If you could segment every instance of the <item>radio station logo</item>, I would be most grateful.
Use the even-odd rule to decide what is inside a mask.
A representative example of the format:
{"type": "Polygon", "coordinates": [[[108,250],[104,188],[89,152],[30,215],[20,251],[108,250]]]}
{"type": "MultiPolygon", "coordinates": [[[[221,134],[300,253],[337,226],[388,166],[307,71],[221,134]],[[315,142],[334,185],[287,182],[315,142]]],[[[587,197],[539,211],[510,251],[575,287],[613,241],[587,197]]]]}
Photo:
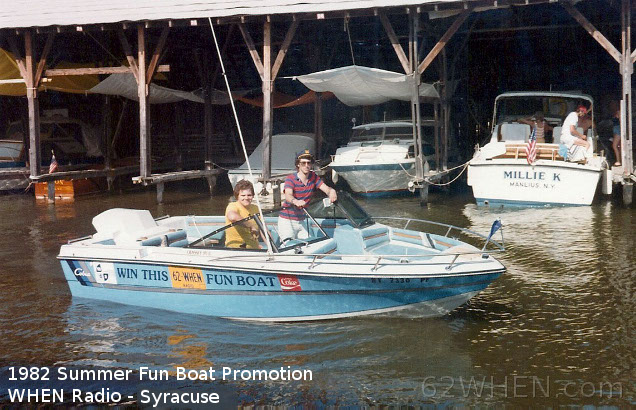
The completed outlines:
{"type": "Polygon", "coordinates": [[[289,275],[277,275],[282,289],[284,291],[302,291],[302,289],[299,280],[295,276],[289,275]]]}

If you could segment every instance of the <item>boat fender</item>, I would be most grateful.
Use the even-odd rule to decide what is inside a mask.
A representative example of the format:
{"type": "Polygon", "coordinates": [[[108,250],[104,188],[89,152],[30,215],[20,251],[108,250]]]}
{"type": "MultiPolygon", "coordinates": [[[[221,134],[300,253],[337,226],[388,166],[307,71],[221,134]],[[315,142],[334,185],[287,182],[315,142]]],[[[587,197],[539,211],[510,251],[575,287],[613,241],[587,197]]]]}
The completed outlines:
{"type": "Polygon", "coordinates": [[[331,178],[332,176],[332,181],[334,184],[338,182],[338,173],[334,170],[332,168],[332,173],[331,178]]]}

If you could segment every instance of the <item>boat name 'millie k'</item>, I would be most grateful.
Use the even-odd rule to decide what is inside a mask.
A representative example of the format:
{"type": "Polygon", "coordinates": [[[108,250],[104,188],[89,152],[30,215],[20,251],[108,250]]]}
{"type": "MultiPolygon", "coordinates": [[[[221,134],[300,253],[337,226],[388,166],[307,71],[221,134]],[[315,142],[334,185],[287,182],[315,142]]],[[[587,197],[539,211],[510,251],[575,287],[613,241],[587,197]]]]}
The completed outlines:
{"type": "MultiPolygon", "coordinates": [[[[534,180],[546,181],[546,172],[542,171],[504,171],[504,179],[534,180]]],[[[552,177],[551,181],[561,181],[559,173],[552,173],[552,177]]]]}

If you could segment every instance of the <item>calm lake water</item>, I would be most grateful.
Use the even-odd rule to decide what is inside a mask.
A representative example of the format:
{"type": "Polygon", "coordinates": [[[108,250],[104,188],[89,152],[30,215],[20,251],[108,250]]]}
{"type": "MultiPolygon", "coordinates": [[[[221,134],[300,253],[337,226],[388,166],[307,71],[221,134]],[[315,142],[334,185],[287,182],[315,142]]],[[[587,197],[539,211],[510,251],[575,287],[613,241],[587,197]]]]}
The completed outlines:
{"type": "Polygon", "coordinates": [[[498,256],[509,271],[469,303],[438,319],[360,318],[296,324],[266,324],[248,323],[72,298],[56,257],[62,242],[95,232],[90,220],[100,212],[113,207],[149,209],[154,216],[189,214],[222,214],[230,194],[228,188],[209,198],[203,185],[167,187],[162,205],[156,204],[154,190],[83,198],[73,202],[41,203],[26,195],[0,196],[0,263],[2,291],[0,295],[0,398],[6,403],[8,388],[108,389],[139,399],[141,390],[176,392],[219,392],[224,407],[238,404],[389,405],[456,405],[559,406],[606,405],[627,407],[635,405],[636,256],[633,249],[636,233],[633,208],[624,208],[619,202],[599,201],[590,207],[507,209],[476,208],[469,196],[432,195],[432,204],[422,209],[415,197],[360,201],[372,215],[413,217],[443,222],[487,233],[493,220],[501,217],[507,251],[498,256]],[[137,375],[120,382],[71,381],[29,382],[10,381],[10,366],[47,366],[53,372],[62,367],[78,369],[163,369],[174,372],[178,365],[191,369],[277,369],[281,367],[312,371],[312,381],[177,381],[173,372],[168,381],[137,380],[137,375]]]}

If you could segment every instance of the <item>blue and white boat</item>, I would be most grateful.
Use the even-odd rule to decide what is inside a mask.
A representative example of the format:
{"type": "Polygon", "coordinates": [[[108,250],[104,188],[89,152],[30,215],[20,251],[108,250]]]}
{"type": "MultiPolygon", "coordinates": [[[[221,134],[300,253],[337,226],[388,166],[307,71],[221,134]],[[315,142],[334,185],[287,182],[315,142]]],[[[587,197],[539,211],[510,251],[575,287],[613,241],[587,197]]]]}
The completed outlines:
{"type": "Polygon", "coordinates": [[[448,225],[425,221],[393,218],[389,225],[380,223],[370,216],[347,193],[340,193],[338,202],[331,206],[320,200],[309,205],[305,222],[311,235],[303,240],[289,239],[281,241],[277,233],[277,210],[253,217],[270,243],[261,242],[262,249],[224,248],[225,221],[223,216],[178,216],[153,219],[148,211],[118,208],[105,211],[93,219],[95,235],[70,241],[61,247],[59,259],[73,296],[180,312],[256,321],[305,321],[377,314],[393,314],[422,317],[443,315],[468,301],[505,272],[505,267],[488,252],[503,250],[502,244],[479,234],[448,225]],[[480,249],[449,235],[485,240],[486,244],[480,249]],[[419,223],[428,223],[433,229],[428,233],[406,228],[419,223]]]}

